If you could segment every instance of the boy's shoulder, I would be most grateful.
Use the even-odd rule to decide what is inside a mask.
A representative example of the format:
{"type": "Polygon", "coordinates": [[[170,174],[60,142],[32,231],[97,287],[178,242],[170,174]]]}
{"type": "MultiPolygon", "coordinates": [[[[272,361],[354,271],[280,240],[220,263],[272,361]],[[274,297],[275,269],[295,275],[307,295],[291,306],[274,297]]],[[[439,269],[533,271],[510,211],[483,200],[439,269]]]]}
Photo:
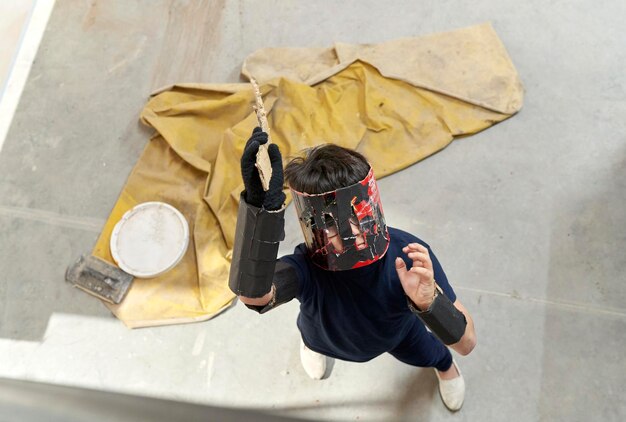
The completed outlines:
{"type": "Polygon", "coordinates": [[[388,229],[390,237],[390,241],[392,244],[399,245],[400,249],[410,243],[419,243],[427,248],[431,248],[428,244],[413,234],[400,229],[388,226],[388,229]]]}

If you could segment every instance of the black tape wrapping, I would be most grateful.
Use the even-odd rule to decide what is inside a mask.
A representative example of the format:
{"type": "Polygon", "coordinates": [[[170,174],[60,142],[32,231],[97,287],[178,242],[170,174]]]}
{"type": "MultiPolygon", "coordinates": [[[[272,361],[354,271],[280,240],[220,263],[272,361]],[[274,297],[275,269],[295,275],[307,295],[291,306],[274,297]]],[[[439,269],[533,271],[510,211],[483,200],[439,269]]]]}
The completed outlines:
{"type": "Polygon", "coordinates": [[[412,301],[407,297],[408,306],[430,329],[444,344],[448,345],[457,343],[464,335],[467,322],[464,314],[458,310],[446,295],[441,291],[435,298],[428,310],[423,312],[416,308],[412,301]]]}
{"type": "Polygon", "coordinates": [[[229,287],[234,294],[252,298],[262,297],[270,291],[272,283],[280,241],[284,239],[284,209],[277,211],[270,211],[247,204],[242,195],[240,201],[229,279],[229,287]]]}
{"type": "Polygon", "coordinates": [[[246,305],[249,309],[253,309],[261,314],[263,314],[276,307],[293,299],[298,294],[299,283],[296,269],[292,266],[282,261],[277,261],[275,270],[273,283],[275,288],[275,296],[266,306],[246,305]]]}

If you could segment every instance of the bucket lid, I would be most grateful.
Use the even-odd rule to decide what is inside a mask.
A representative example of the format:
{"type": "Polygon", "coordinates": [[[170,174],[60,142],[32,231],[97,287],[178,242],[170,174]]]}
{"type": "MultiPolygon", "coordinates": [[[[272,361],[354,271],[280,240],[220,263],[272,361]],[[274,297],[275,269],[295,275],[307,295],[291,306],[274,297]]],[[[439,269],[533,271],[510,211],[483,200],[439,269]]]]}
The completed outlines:
{"type": "Polygon", "coordinates": [[[112,257],[122,270],[139,278],[148,278],[155,277],[166,272],[178,264],[186,252],[189,241],[189,229],[187,221],[181,213],[171,205],[161,202],[147,202],[138,205],[126,212],[122,218],[116,225],[111,236],[110,245],[112,257]]]}

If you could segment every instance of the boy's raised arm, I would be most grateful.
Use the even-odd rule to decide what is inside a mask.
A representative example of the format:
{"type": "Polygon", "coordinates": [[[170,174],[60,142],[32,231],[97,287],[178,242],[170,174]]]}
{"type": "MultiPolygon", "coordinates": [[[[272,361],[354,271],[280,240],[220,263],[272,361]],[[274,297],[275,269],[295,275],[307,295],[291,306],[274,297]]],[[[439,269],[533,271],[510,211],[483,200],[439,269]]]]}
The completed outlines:
{"type": "Polygon", "coordinates": [[[272,175],[268,191],[264,191],[255,164],[258,147],[268,141],[267,134],[259,128],[255,128],[245,147],[241,160],[241,167],[245,190],[241,193],[229,280],[229,287],[246,305],[261,312],[271,309],[278,300],[286,301],[294,297],[297,280],[294,269],[288,265],[276,260],[280,241],[284,240],[284,205],[282,157],[277,145],[272,144],[267,148],[272,167],[272,175]]]}
{"type": "Polygon", "coordinates": [[[459,301],[456,307],[445,294],[436,285],[433,266],[428,249],[419,243],[411,243],[402,249],[413,262],[412,268],[407,269],[405,263],[399,256],[396,260],[396,271],[406,295],[409,308],[419,317],[444,344],[449,345],[458,352],[465,355],[470,353],[476,342],[473,321],[466,310],[459,301]]]}

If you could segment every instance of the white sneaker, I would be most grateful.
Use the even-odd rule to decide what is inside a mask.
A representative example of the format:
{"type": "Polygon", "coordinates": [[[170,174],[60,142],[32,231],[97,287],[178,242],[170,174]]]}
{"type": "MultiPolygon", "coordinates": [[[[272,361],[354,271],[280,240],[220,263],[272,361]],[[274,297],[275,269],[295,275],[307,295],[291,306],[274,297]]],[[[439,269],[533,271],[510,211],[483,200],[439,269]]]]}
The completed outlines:
{"type": "Polygon", "coordinates": [[[303,368],[310,378],[317,380],[322,379],[326,371],[326,356],[315,352],[306,347],[304,343],[301,338],[300,347],[300,357],[303,368]]]}
{"type": "Polygon", "coordinates": [[[444,404],[450,411],[456,411],[460,409],[464,401],[465,389],[465,382],[458,365],[453,358],[453,363],[459,375],[458,377],[448,380],[442,380],[439,375],[439,373],[435,367],[435,371],[439,382],[439,391],[444,404]]]}

